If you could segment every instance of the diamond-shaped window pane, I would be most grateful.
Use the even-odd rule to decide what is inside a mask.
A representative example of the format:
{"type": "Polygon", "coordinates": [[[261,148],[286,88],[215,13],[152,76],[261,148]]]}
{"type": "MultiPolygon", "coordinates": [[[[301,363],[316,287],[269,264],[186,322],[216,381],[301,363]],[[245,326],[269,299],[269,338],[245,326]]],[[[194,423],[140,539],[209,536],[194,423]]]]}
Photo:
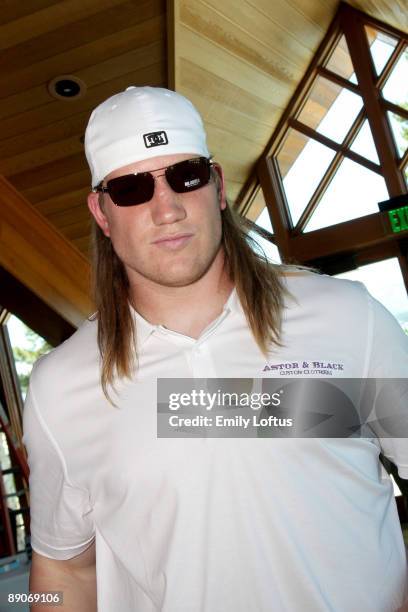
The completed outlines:
{"type": "Polygon", "coordinates": [[[396,64],[385,84],[382,90],[384,98],[397,105],[408,108],[408,52],[407,48],[396,64]]]}
{"type": "Polygon", "coordinates": [[[352,61],[349,52],[347,43],[344,35],[342,35],[327,63],[325,67],[331,71],[348,80],[356,84],[357,81],[352,61]]]}
{"type": "Polygon", "coordinates": [[[334,151],[294,130],[290,129],[278,155],[277,160],[293,224],[296,224],[326,171],[335,154],[334,151]]]}
{"type": "Polygon", "coordinates": [[[401,157],[403,156],[408,145],[408,120],[394,113],[388,112],[388,116],[394,139],[395,144],[399,155],[401,157]]]}
{"type": "Polygon", "coordinates": [[[389,198],[388,192],[383,177],[359,164],[348,159],[344,159],[307,225],[306,231],[311,231],[330,226],[334,224],[361,217],[378,211],[378,202],[389,198]]]}
{"type": "Polygon", "coordinates": [[[339,143],[343,141],[363,105],[362,97],[322,77],[318,77],[313,86],[306,102],[297,118],[300,121],[313,129],[339,143]]]}
{"type": "Polygon", "coordinates": [[[257,218],[255,222],[256,222],[256,224],[270,232],[272,234],[274,233],[270,217],[269,212],[266,206],[265,207],[257,218]]]}
{"type": "Polygon", "coordinates": [[[369,44],[371,54],[377,75],[379,76],[387,63],[398,41],[389,35],[370,26],[366,26],[365,29],[369,44]]]}
{"type": "Polygon", "coordinates": [[[265,208],[266,204],[262,188],[258,185],[249,207],[245,215],[247,219],[251,221],[255,221],[259,216],[263,209],[265,208]]]}
{"type": "Polygon", "coordinates": [[[379,164],[379,161],[372,135],[368,120],[365,120],[356,137],[350,148],[353,152],[357,153],[362,156],[375,163],[379,164]]]}

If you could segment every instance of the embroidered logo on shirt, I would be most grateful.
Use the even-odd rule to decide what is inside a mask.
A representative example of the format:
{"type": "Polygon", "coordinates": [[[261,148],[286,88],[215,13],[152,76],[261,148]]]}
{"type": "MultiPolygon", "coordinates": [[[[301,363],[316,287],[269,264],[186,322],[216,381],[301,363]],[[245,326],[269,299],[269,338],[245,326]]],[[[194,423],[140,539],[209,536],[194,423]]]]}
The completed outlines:
{"type": "Polygon", "coordinates": [[[333,376],[333,372],[344,371],[344,363],[321,361],[301,361],[299,362],[284,362],[276,364],[268,363],[265,365],[262,371],[265,372],[269,371],[274,375],[278,373],[280,376],[301,375],[308,375],[313,374],[321,376],[333,376]]]}

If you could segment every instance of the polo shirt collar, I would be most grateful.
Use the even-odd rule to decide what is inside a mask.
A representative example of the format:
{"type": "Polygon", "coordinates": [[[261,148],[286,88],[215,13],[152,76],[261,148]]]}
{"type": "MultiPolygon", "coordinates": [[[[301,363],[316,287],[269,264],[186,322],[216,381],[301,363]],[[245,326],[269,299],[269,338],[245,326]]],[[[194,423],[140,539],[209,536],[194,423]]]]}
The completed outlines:
{"type": "MultiPolygon", "coordinates": [[[[140,349],[151,335],[159,326],[152,324],[145,319],[136,311],[134,307],[130,304],[129,306],[136,326],[137,343],[140,349]]],[[[223,308],[223,313],[227,311],[232,312],[239,312],[241,307],[235,287],[234,287],[223,308]]]]}
{"type": "Polygon", "coordinates": [[[136,339],[137,345],[140,349],[154,331],[158,327],[150,323],[139,314],[133,306],[129,302],[129,306],[136,328],[136,339]]]}

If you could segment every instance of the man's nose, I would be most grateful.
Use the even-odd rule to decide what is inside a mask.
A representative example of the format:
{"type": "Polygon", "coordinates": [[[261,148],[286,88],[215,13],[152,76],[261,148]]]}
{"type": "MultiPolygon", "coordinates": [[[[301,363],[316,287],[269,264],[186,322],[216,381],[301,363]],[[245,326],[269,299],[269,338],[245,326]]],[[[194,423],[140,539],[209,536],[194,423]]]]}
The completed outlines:
{"type": "Polygon", "coordinates": [[[149,206],[154,224],[157,225],[168,224],[183,220],[186,216],[186,211],[182,202],[182,194],[179,194],[173,191],[166,179],[165,175],[155,175],[155,188],[153,197],[149,204],[149,206]]]}

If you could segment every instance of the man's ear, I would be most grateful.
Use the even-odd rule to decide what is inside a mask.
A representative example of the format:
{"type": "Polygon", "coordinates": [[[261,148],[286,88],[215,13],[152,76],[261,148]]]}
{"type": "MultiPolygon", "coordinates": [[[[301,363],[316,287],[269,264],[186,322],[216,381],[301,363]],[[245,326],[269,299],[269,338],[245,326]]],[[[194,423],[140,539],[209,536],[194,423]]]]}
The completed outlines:
{"type": "Polygon", "coordinates": [[[213,167],[215,175],[214,176],[215,181],[217,190],[218,198],[220,205],[220,209],[223,210],[226,208],[227,204],[226,197],[225,180],[223,170],[220,164],[216,163],[213,163],[213,167]]]}
{"type": "Polygon", "coordinates": [[[110,232],[108,220],[100,204],[100,194],[92,192],[88,196],[87,201],[89,209],[96,222],[103,232],[105,236],[110,237],[110,232]]]}

